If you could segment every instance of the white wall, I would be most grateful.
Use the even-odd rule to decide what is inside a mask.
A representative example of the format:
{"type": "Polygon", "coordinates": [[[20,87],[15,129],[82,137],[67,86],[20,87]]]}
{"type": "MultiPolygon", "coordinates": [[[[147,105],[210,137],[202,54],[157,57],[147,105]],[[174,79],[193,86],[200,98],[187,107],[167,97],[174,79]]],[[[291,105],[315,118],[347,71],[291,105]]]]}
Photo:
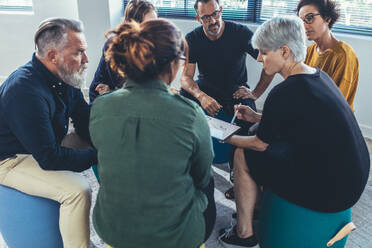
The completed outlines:
{"type": "MultiPolygon", "coordinates": [[[[73,18],[80,18],[84,23],[88,46],[87,52],[89,57],[88,74],[87,82],[90,83],[92,79],[100,57],[105,39],[104,34],[108,29],[116,26],[122,20],[121,15],[121,0],[38,0],[34,0],[34,13],[26,15],[4,14],[0,12],[0,26],[2,27],[0,31],[0,83],[15,69],[29,60],[34,50],[33,40],[33,36],[40,21],[46,18],[54,16],[73,18]]],[[[372,37],[336,34],[337,38],[345,41],[353,47],[359,59],[360,67],[360,73],[358,90],[354,104],[356,110],[355,114],[365,136],[372,138],[372,115],[370,95],[372,91],[372,69],[370,60],[372,57],[372,37]]],[[[247,61],[249,84],[252,87],[256,86],[262,66],[248,56],[247,61]]],[[[193,20],[171,19],[185,34],[200,24],[193,20]]],[[[264,100],[269,90],[282,79],[278,75],[272,84],[262,97],[257,102],[258,107],[262,108],[264,100]]],[[[257,26],[248,24],[249,28],[255,30],[257,26]]],[[[175,81],[174,86],[179,86],[179,82],[175,81]]]]}
{"type": "Polygon", "coordinates": [[[18,67],[30,60],[34,49],[33,36],[40,22],[45,19],[51,17],[60,17],[80,19],[84,22],[86,36],[88,44],[87,54],[89,59],[87,84],[90,84],[102,52],[102,48],[105,40],[104,33],[112,27],[116,26],[120,20],[121,12],[121,0],[60,0],[33,0],[33,13],[22,14],[18,13],[15,14],[0,12],[0,26],[2,27],[0,31],[0,83],[2,83],[6,77],[18,67]],[[110,9],[112,14],[110,16],[110,9]]]}
{"type": "Polygon", "coordinates": [[[33,0],[34,5],[32,14],[7,14],[0,11],[0,27],[1,25],[0,34],[0,83],[12,72],[18,67],[31,59],[31,56],[34,50],[33,37],[40,21],[49,17],[56,16],[72,18],[78,18],[78,12],[76,0],[33,0]]]}
{"type": "Polygon", "coordinates": [[[105,0],[98,1],[86,0],[78,0],[78,6],[79,18],[83,21],[84,25],[84,31],[88,44],[87,55],[89,59],[88,70],[87,82],[88,88],[93,78],[95,72],[100,58],[102,54],[102,50],[105,39],[104,35],[109,28],[110,30],[110,19],[109,2],[105,0]],[[92,3],[94,3],[94,8],[92,4],[92,3]]]}

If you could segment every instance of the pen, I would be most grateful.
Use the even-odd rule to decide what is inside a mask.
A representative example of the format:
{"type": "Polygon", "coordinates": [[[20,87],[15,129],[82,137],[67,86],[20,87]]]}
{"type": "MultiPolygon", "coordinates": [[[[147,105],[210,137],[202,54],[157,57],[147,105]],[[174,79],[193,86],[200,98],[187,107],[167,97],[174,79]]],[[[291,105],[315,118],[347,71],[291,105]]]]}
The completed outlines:
{"type": "MultiPolygon", "coordinates": [[[[237,109],[234,113],[233,117],[230,123],[233,124],[236,118],[238,110],[237,109]]],[[[238,106],[239,108],[241,105],[241,103],[239,103],[238,106]]]]}

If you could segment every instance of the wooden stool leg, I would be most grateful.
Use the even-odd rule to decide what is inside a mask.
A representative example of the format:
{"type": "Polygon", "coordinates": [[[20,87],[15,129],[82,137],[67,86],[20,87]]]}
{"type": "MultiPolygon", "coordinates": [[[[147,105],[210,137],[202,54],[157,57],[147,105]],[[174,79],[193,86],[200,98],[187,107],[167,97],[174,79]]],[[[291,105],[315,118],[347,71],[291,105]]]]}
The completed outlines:
{"type": "Polygon", "coordinates": [[[347,224],[329,241],[328,240],[327,247],[328,247],[332,246],[334,243],[342,239],[352,231],[356,229],[356,227],[353,222],[351,222],[347,224]]]}

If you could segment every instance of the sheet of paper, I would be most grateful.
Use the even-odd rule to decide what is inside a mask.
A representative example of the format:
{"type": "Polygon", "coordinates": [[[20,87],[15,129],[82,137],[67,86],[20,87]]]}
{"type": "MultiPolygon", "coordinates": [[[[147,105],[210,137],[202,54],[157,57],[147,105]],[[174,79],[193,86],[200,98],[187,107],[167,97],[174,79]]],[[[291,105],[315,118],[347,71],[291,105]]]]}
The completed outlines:
{"type": "Polygon", "coordinates": [[[233,134],[240,129],[240,127],[221,120],[208,116],[206,116],[208,123],[208,124],[210,128],[211,136],[220,140],[225,140],[231,136],[233,134]]]}

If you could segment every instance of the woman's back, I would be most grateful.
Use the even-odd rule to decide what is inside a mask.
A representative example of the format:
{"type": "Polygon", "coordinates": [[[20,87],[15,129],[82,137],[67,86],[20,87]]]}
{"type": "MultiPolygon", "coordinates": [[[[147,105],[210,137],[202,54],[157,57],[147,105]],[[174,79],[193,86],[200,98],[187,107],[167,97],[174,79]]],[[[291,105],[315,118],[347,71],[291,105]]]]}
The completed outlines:
{"type": "Polygon", "coordinates": [[[99,152],[100,174],[101,182],[104,186],[100,190],[94,215],[97,233],[112,245],[125,243],[127,247],[197,247],[204,238],[203,212],[207,205],[207,200],[200,190],[209,184],[210,177],[210,167],[213,156],[208,125],[200,108],[195,104],[180,96],[169,93],[166,85],[162,81],[154,80],[139,84],[133,81],[127,82],[123,89],[97,99],[92,109],[90,126],[93,142],[99,152]],[[111,232],[116,229],[120,234],[111,232]]]}
{"type": "Polygon", "coordinates": [[[318,70],[313,74],[298,74],[289,77],[271,91],[265,103],[262,120],[257,134],[260,138],[272,144],[284,142],[293,149],[293,164],[288,164],[283,168],[276,167],[283,176],[277,178],[278,174],[274,174],[272,181],[276,181],[277,193],[281,196],[297,204],[310,209],[323,212],[335,212],[342,211],[354,205],[363,191],[368,177],[369,165],[368,151],[357,122],[347,103],[330,77],[324,71],[318,70]],[[289,188],[288,185],[297,185],[289,188]]]}

